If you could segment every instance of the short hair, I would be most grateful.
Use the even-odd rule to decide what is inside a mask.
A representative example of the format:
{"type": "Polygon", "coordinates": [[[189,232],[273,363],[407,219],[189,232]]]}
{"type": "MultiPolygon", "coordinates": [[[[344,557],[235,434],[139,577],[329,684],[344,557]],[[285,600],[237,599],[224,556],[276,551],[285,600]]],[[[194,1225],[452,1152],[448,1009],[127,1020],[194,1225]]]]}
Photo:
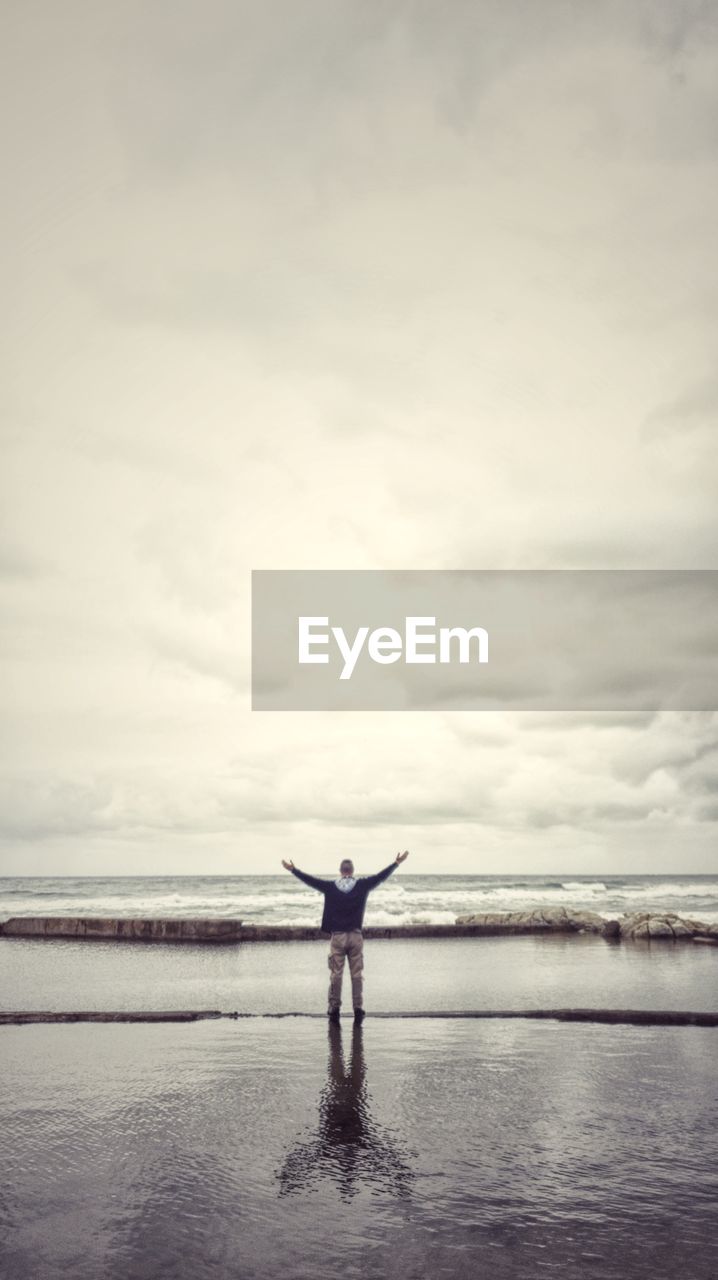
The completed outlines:
{"type": "Polygon", "coordinates": [[[350,858],[343,858],[340,864],[340,869],[345,866],[350,866],[353,871],[354,864],[350,858]]]}

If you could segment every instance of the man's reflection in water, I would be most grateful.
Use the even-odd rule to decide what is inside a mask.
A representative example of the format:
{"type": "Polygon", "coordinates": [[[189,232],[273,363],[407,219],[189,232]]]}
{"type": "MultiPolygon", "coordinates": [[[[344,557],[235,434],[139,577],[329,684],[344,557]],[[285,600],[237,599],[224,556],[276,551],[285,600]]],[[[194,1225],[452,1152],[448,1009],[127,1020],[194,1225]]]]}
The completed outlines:
{"type": "Polygon", "coordinates": [[[388,1132],[375,1122],[370,1115],[361,1025],[353,1029],[349,1067],[345,1065],[340,1026],[329,1025],[329,1075],[319,1099],[319,1121],[316,1136],[304,1143],[300,1143],[289,1153],[279,1174],[280,1195],[309,1189],[314,1180],[327,1178],[337,1184],[342,1199],[350,1199],[359,1189],[361,1183],[368,1184],[368,1190],[382,1188],[403,1195],[409,1192],[414,1175],[388,1132]]]}

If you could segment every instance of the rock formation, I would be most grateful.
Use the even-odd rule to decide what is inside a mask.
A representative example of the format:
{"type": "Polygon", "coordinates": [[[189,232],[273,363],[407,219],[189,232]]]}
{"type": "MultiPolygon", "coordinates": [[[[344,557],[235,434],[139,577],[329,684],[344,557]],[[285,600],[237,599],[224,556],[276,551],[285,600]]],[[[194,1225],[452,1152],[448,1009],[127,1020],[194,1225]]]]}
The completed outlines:
{"type": "Polygon", "coordinates": [[[708,924],[680,917],[675,913],[629,913],[616,920],[607,920],[591,911],[572,911],[560,906],[521,912],[483,913],[459,917],[456,925],[475,926],[485,933],[532,933],[541,931],[591,933],[631,940],[677,940],[718,942],[718,924],[708,924]]]}
{"type": "Polygon", "coordinates": [[[708,924],[680,917],[675,913],[653,913],[643,912],[624,915],[619,921],[620,934],[622,938],[632,939],[699,940],[713,940],[718,942],[718,924],[708,924]]]}
{"type": "Polygon", "coordinates": [[[458,917],[456,924],[478,926],[486,933],[517,933],[552,932],[569,933],[573,932],[605,934],[605,927],[614,923],[605,921],[599,914],[589,911],[569,910],[561,906],[523,911],[481,913],[458,917]]]}

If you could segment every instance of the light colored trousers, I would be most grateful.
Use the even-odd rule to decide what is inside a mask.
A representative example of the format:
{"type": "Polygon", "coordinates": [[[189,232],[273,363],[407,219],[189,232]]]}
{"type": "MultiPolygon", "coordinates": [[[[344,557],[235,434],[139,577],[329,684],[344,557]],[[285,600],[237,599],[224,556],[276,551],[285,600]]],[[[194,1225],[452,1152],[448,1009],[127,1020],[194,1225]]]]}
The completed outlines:
{"type": "Polygon", "coordinates": [[[346,932],[335,932],[331,933],[328,961],[330,972],[328,999],[329,1010],[338,1009],[341,1004],[341,992],[345,958],[348,958],[352,987],[352,999],[354,1009],[363,1008],[363,935],[359,929],[346,932]]]}

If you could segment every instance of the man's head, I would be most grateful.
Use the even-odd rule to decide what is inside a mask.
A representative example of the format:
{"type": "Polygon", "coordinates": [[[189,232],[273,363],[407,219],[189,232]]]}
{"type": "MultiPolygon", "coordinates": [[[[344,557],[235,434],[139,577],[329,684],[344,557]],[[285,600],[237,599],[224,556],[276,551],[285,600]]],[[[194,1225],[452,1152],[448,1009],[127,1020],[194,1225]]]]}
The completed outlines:
{"type": "Polygon", "coordinates": [[[353,862],[349,859],[343,859],[340,865],[340,873],[342,877],[352,877],[354,869],[353,862]]]}

